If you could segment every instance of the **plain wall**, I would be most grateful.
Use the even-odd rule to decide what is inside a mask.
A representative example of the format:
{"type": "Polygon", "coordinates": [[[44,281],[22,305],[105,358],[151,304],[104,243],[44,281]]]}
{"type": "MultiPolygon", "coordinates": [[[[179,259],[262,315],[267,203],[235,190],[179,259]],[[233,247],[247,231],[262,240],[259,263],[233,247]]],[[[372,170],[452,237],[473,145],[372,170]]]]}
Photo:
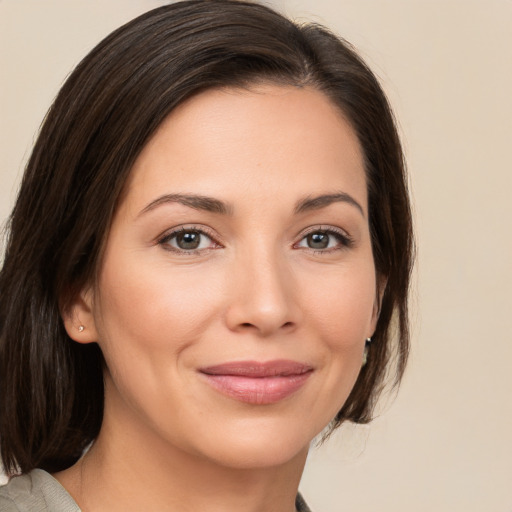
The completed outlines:
{"type": "MultiPolygon", "coordinates": [[[[276,0],[270,3],[294,18],[322,22],[353,43],[380,78],[394,106],[402,132],[409,165],[419,247],[413,301],[413,348],[410,367],[396,401],[389,400],[380,417],[368,426],[346,426],[323,447],[311,453],[301,488],[314,512],[409,512],[512,512],[512,204],[511,197],[512,97],[512,0],[349,0],[276,0]]],[[[0,0],[0,222],[6,219],[35,136],[46,111],[67,74],[90,48],[117,26],[144,11],[168,2],[149,0],[0,0]]]]}

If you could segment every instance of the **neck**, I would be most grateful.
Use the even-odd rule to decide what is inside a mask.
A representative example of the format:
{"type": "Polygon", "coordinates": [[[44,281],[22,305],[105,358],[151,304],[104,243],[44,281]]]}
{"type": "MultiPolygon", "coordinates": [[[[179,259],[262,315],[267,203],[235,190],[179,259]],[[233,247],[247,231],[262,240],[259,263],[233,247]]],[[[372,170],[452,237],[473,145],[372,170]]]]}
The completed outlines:
{"type": "Polygon", "coordinates": [[[255,468],[247,467],[230,467],[180,448],[152,434],[147,426],[130,418],[117,414],[107,414],[107,408],[100,435],[91,448],[77,464],[55,476],[73,497],[83,512],[149,510],[190,512],[200,510],[204,512],[223,512],[230,509],[239,512],[294,512],[296,495],[307,454],[307,446],[292,459],[282,464],[255,468]]]}

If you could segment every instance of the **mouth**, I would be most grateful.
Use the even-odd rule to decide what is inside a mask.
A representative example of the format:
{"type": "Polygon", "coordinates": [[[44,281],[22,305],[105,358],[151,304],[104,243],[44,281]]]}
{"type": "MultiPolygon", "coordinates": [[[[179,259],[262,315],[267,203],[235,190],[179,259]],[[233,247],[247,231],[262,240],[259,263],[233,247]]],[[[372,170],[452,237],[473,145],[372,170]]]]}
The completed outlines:
{"type": "Polygon", "coordinates": [[[284,360],[266,362],[244,361],[227,363],[203,368],[199,370],[207,382],[217,391],[233,399],[250,404],[263,405],[276,403],[288,397],[300,389],[306,382],[313,371],[313,367],[299,362],[284,360]]]}

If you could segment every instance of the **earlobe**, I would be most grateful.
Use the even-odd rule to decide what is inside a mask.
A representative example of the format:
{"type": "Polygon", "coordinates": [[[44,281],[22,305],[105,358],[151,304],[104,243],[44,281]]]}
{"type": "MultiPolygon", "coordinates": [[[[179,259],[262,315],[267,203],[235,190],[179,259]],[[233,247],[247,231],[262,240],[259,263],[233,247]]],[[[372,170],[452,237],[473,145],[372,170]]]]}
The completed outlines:
{"type": "Polygon", "coordinates": [[[66,331],[70,338],[79,343],[86,344],[96,342],[98,337],[93,312],[93,294],[91,289],[79,293],[75,299],[69,303],[66,307],[61,310],[61,314],[66,331]]]}

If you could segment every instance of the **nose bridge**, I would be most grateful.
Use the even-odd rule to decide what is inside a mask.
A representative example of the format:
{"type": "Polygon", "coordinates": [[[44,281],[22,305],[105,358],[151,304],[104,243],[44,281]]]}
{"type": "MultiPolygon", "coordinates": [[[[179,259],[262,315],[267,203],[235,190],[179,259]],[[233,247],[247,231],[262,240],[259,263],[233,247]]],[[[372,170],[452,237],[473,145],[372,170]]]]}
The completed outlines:
{"type": "Polygon", "coordinates": [[[236,262],[233,269],[233,279],[234,291],[231,295],[228,311],[228,321],[232,329],[250,329],[257,330],[260,335],[268,335],[278,330],[282,327],[289,327],[297,322],[298,318],[293,289],[293,280],[286,256],[279,249],[265,241],[245,247],[237,255],[236,262]]]}

